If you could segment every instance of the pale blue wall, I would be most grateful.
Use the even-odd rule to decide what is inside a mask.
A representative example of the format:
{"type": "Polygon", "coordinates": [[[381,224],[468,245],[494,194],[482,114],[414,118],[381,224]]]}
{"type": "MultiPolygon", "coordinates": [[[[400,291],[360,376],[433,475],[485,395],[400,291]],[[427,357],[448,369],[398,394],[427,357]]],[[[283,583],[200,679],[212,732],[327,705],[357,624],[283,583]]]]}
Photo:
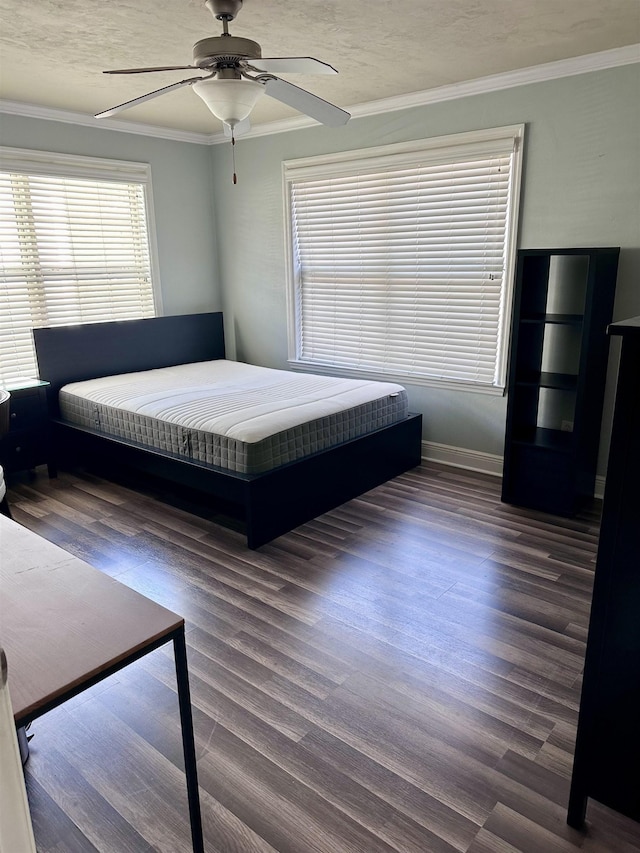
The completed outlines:
{"type": "Polygon", "coordinates": [[[154,205],[163,307],[165,315],[220,310],[221,301],[217,262],[216,238],[211,177],[211,157],[209,146],[167,140],[58,122],[4,114],[0,121],[0,145],[147,163],[151,166],[154,205]]]}
{"type": "MultiPolygon", "coordinates": [[[[267,366],[287,367],[283,209],[281,165],[284,160],[497,126],[526,123],[526,132],[519,247],[622,246],[615,319],[640,314],[640,66],[636,65],[582,75],[356,120],[339,129],[318,127],[236,142],[237,186],[231,183],[230,145],[213,146],[212,153],[221,283],[227,328],[235,336],[238,358],[267,366]]],[[[502,454],[507,399],[469,392],[440,390],[421,386],[408,386],[412,410],[423,412],[426,440],[492,454],[502,454]]],[[[603,474],[613,382],[609,382],[600,470],[603,474]]]]}
{"type": "MultiPolygon", "coordinates": [[[[286,367],[285,269],[281,165],[283,160],[523,122],[526,132],[519,247],[622,246],[615,320],[640,313],[640,68],[637,64],[353,121],[340,130],[320,127],[238,141],[236,145],[238,184],[233,186],[230,145],[206,146],[15,116],[2,116],[0,142],[5,145],[151,163],[164,310],[165,314],[224,309],[228,341],[238,358],[267,366],[286,367]]],[[[506,408],[506,398],[408,385],[412,409],[424,412],[425,440],[490,454],[502,454],[506,408]]],[[[600,470],[603,474],[613,394],[616,349],[614,345],[606,400],[600,470]]]]}

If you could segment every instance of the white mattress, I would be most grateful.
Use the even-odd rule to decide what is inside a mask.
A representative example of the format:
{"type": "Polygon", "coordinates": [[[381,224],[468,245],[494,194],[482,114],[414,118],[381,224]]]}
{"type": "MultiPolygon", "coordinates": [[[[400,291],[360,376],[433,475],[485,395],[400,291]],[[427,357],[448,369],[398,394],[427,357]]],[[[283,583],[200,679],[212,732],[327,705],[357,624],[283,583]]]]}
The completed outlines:
{"type": "Polygon", "coordinates": [[[215,360],[68,384],[60,390],[61,415],[65,420],[140,444],[245,473],[264,471],[406,418],[408,407],[405,389],[398,384],[322,376],[270,369],[227,360],[215,360]]]}

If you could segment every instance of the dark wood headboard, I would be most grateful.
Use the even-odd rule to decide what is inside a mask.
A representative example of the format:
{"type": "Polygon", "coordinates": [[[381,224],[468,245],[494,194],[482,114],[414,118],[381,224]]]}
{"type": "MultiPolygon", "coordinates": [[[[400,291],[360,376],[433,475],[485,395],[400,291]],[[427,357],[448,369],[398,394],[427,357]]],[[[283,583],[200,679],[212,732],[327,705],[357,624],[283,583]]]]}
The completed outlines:
{"type": "Polygon", "coordinates": [[[50,402],[53,414],[57,414],[58,391],[64,384],[105,376],[146,370],[180,364],[225,358],[223,323],[222,312],[215,312],[67,326],[34,329],[33,334],[40,379],[50,381],[50,402]]]}

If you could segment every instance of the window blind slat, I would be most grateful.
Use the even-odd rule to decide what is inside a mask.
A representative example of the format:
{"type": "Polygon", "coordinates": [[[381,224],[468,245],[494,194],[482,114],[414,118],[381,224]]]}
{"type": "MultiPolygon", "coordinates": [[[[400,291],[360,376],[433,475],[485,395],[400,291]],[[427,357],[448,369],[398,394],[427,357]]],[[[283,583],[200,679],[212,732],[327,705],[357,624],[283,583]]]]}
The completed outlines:
{"type": "Polygon", "coordinates": [[[32,327],[155,316],[155,309],[144,183],[62,175],[31,174],[6,170],[0,174],[0,381],[6,383],[37,374],[31,331],[32,327]]]}
{"type": "Polygon", "coordinates": [[[381,167],[376,170],[375,159],[361,161],[356,157],[349,172],[348,160],[325,167],[293,169],[287,182],[290,217],[296,341],[295,358],[304,363],[467,382],[497,386],[503,379],[500,347],[504,337],[506,272],[513,229],[512,203],[514,135],[507,151],[504,139],[496,139],[494,154],[486,144],[466,159],[463,144],[452,146],[450,163],[443,152],[432,162],[422,162],[418,153],[413,163],[405,152],[395,167],[391,155],[381,155],[381,167]]]}

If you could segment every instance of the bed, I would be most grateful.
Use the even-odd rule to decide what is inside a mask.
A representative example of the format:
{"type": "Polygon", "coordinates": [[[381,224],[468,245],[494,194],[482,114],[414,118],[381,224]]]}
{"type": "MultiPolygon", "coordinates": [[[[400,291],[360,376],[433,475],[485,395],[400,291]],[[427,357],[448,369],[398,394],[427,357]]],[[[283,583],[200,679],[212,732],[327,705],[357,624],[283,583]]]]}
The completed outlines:
{"type": "Polygon", "coordinates": [[[65,464],[88,464],[97,459],[112,469],[133,468],[206,494],[213,506],[243,520],[248,547],[254,549],[313,518],[419,464],[421,441],[421,416],[408,413],[404,388],[391,383],[374,383],[261,368],[225,359],[222,313],[217,312],[33,330],[40,378],[48,382],[54,458],[65,464]]]}

